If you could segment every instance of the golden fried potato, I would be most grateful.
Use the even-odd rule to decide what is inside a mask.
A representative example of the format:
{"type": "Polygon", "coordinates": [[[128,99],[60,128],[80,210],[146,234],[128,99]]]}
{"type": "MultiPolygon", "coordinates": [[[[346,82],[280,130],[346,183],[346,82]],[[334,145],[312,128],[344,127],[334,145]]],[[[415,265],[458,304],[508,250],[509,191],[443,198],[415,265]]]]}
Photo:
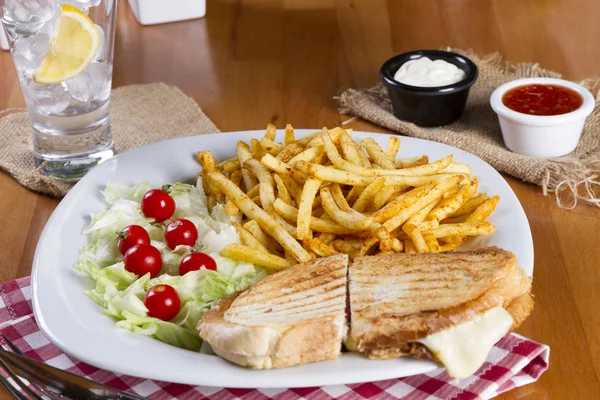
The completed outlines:
{"type": "Polygon", "coordinates": [[[430,162],[427,155],[396,160],[400,147],[400,137],[390,135],[385,151],[373,138],[365,138],[359,143],[352,138],[352,131],[340,128],[324,129],[298,138],[291,124],[286,126],[281,143],[277,141],[277,130],[270,123],[261,138],[253,138],[247,143],[238,141],[235,150],[237,156],[218,163],[209,151],[199,151],[195,156],[202,167],[201,177],[210,210],[218,203],[224,204],[243,244],[226,246],[221,255],[237,260],[250,262],[274,271],[286,268],[297,263],[342,252],[353,258],[370,254],[379,254],[452,251],[458,250],[467,237],[490,234],[496,228],[486,220],[496,207],[499,198],[477,193],[479,182],[468,165],[454,161],[452,155],[430,162]]]}

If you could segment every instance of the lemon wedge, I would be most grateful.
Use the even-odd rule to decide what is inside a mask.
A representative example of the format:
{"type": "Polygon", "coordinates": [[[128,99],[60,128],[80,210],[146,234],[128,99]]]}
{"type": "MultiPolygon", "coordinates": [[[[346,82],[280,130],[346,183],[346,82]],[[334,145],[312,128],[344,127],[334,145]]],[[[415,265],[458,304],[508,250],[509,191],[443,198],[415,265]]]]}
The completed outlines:
{"type": "Polygon", "coordinates": [[[61,5],[53,35],[50,41],[50,50],[34,74],[34,82],[42,84],[56,84],[67,80],[82,72],[94,58],[97,52],[101,41],[100,34],[93,21],[84,13],[76,7],[69,5],[61,5]]]}

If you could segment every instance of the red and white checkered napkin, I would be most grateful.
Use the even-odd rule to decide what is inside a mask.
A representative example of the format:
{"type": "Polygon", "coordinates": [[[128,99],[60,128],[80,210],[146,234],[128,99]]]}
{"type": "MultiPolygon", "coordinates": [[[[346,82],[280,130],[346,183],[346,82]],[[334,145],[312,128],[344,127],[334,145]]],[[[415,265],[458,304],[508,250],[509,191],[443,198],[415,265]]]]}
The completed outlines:
{"type": "Polygon", "coordinates": [[[488,399],[506,391],[536,381],[548,367],[549,347],[532,341],[513,333],[496,344],[483,367],[472,377],[460,381],[452,380],[442,368],[429,373],[403,378],[368,383],[307,388],[277,389],[228,389],[213,387],[197,387],[151,380],[116,374],[88,365],[68,356],[48,341],[39,329],[34,319],[31,303],[30,277],[26,277],[0,285],[0,333],[4,334],[29,356],[54,366],[122,390],[130,391],[154,399],[202,399],[207,398],[223,400],[237,399],[248,400],[286,400],[290,399],[327,400],[333,399],[358,400],[371,398],[386,399],[434,400],[441,399],[488,399]]]}

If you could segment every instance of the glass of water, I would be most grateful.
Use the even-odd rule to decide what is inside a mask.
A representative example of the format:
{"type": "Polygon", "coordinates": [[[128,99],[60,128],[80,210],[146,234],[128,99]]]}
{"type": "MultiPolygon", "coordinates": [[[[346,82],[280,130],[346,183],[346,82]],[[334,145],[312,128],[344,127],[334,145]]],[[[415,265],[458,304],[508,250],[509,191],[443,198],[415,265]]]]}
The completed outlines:
{"type": "Polygon", "coordinates": [[[109,100],[111,88],[117,0],[0,0],[0,17],[10,45],[10,49],[32,123],[35,161],[42,173],[65,178],[79,178],[92,167],[114,155],[114,146],[109,117],[109,100]]]}

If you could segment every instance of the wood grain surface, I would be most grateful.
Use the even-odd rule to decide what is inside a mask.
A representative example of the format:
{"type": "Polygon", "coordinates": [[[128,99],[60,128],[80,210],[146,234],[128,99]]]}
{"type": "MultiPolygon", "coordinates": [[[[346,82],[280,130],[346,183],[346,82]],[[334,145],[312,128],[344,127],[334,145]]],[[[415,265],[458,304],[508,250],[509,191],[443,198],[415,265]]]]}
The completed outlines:
{"type": "MultiPolygon", "coordinates": [[[[430,0],[370,1],[299,0],[231,1],[208,1],[207,17],[198,20],[144,27],[138,24],[125,1],[119,3],[113,86],[160,81],[177,86],[197,101],[205,112],[222,131],[260,129],[270,121],[280,128],[289,122],[298,128],[334,126],[349,118],[338,114],[333,97],[340,88],[370,86],[377,82],[379,66],[390,56],[407,50],[453,46],[484,52],[500,51],[510,62],[539,62],[542,66],[563,73],[567,79],[577,80],[599,74],[600,3],[596,0],[430,0]]],[[[552,197],[544,197],[538,187],[505,177],[523,205],[531,226],[535,249],[534,292],[537,304],[532,315],[518,331],[522,334],[551,346],[551,367],[537,383],[503,394],[502,399],[587,399],[600,398],[600,254],[597,250],[600,222],[598,209],[581,205],[571,212],[558,209],[552,197]]],[[[38,237],[58,201],[32,192],[20,186],[6,174],[0,175],[0,282],[29,275],[38,237]]],[[[24,102],[9,52],[0,52],[0,109],[23,106],[24,102]]],[[[350,124],[355,129],[380,132],[384,130],[364,122],[350,124]]],[[[5,391],[0,398],[9,398],[5,391]]]]}

